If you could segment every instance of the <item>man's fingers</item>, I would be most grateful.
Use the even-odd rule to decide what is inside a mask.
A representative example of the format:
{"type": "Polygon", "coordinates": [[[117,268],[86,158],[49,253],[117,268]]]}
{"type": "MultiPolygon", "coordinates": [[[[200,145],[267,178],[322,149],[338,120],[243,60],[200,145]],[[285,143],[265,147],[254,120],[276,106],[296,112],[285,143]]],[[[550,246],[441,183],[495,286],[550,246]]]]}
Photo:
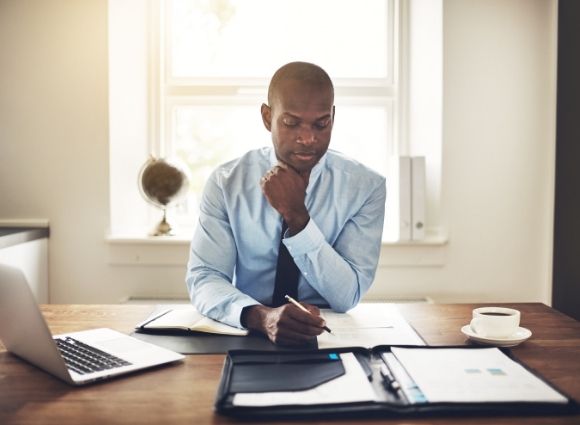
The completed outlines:
{"type": "Polygon", "coordinates": [[[321,316],[320,309],[316,306],[308,304],[302,304],[312,315],[317,316],[321,316]]]}
{"type": "Polygon", "coordinates": [[[296,174],[296,177],[299,177],[296,171],[286,163],[279,161],[278,164],[273,167],[265,173],[262,177],[260,181],[262,184],[270,180],[270,178],[279,174],[280,173],[286,173],[286,176],[288,172],[292,172],[296,174]]]}
{"type": "Polygon", "coordinates": [[[315,306],[307,304],[302,304],[308,311],[307,313],[296,306],[288,304],[287,308],[290,315],[297,320],[307,324],[311,324],[317,326],[325,326],[324,319],[320,315],[320,310],[315,306]]]}
{"type": "Polygon", "coordinates": [[[267,314],[264,318],[262,328],[272,342],[279,344],[295,345],[299,344],[303,344],[310,341],[315,337],[323,332],[323,320],[319,317],[306,312],[291,304],[287,304],[277,308],[269,309],[267,314]]]}
{"type": "Polygon", "coordinates": [[[261,177],[260,182],[261,186],[263,187],[265,183],[269,181],[271,177],[277,175],[279,170],[282,168],[280,165],[276,165],[271,169],[267,171],[265,175],[261,177]]]}
{"type": "Polygon", "coordinates": [[[305,312],[293,305],[288,305],[284,313],[281,318],[281,323],[298,332],[304,332],[310,335],[319,335],[322,331],[322,329],[325,325],[325,321],[319,316],[309,312],[305,312]]]}

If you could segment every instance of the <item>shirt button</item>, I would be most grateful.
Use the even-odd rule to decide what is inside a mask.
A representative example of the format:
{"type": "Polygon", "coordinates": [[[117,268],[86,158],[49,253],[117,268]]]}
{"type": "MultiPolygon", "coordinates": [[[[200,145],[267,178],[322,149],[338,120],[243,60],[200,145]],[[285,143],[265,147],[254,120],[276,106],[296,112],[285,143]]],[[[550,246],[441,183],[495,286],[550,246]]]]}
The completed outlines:
{"type": "Polygon", "coordinates": [[[306,276],[309,274],[306,272],[303,273],[305,277],[306,276]]]}

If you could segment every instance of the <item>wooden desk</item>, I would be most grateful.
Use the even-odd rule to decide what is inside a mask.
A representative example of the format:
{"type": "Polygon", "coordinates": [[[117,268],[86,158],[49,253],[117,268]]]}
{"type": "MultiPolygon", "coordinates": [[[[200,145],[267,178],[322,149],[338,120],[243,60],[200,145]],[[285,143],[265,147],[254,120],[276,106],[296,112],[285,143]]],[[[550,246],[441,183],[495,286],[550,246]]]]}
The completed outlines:
{"type": "MultiPolygon", "coordinates": [[[[72,424],[76,425],[105,424],[225,424],[237,422],[214,414],[213,405],[224,359],[224,355],[189,355],[183,363],[166,367],[80,388],[73,388],[9,354],[0,346],[0,424],[72,424]]],[[[513,349],[515,355],[573,398],[580,401],[580,323],[542,304],[508,304],[522,312],[522,325],[533,331],[532,339],[513,349]]],[[[49,305],[41,307],[54,334],[99,327],[109,327],[127,333],[152,310],[154,306],[132,305],[49,305]]],[[[403,304],[399,307],[407,319],[430,345],[469,344],[459,330],[469,320],[474,304],[441,305],[403,304]]],[[[580,424],[580,415],[553,417],[478,417],[371,420],[358,420],[350,423],[453,424],[580,424]]],[[[320,424],[349,423],[343,420],[306,422],[320,424]]]]}

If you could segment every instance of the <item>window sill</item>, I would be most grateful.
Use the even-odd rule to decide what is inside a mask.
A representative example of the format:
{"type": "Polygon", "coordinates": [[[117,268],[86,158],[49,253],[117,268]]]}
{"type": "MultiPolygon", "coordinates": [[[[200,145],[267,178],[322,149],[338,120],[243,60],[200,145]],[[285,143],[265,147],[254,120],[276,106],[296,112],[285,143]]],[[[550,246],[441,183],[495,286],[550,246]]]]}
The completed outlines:
{"type": "Polygon", "coordinates": [[[383,242],[381,249],[381,254],[379,260],[379,268],[398,267],[441,267],[445,265],[447,254],[448,237],[441,232],[437,232],[426,235],[425,239],[414,241],[403,241],[383,242]]]}
{"type": "Polygon", "coordinates": [[[191,236],[187,235],[183,235],[166,236],[155,236],[133,235],[108,235],[106,238],[106,242],[111,245],[189,245],[191,241],[191,236]]]}
{"type": "MultiPolygon", "coordinates": [[[[164,236],[160,237],[137,235],[108,235],[105,240],[109,246],[109,264],[118,265],[138,265],[171,266],[185,267],[188,258],[191,236],[186,233],[173,236],[164,236]]],[[[445,264],[448,239],[441,234],[433,234],[420,241],[383,241],[381,249],[381,256],[379,262],[379,267],[439,267],[445,264]]]]}

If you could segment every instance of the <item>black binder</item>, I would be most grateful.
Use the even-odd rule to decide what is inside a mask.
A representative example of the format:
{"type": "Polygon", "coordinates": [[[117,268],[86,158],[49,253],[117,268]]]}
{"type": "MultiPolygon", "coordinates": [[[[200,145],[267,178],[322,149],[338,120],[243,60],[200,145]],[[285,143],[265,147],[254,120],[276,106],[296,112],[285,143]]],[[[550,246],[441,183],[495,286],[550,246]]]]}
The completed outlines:
{"type": "Polygon", "coordinates": [[[271,352],[251,350],[232,350],[227,353],[215,402],[215,411],[222,415],[245,419],[261,420],[291,418],[343,418],[424,416],[493,415],[548,415],[573,414],[579,411],[577,402],[557,389],[539,375],[513,357],[510,350],[502,348],[501,352],[562,396],[561,402],[543,401],[457,402],[431,402],[422,396],[418,387],[419,394],[412,397],[401,389],[405,383],[400,382],[401,373],[405,374],[406,381],[410,376],[391,353],[393,347],[433,350],[452,348],[475,350],[490,348],[482,346],[378,346],[371,349],[356,347],[286,352],[271,352]],[[234,404],[234,395],[244,392],[261,393],[272,391],[290,391],[310,388],[342,375],[336,363],[337,357],[345,353],[353,353],[378,399],[372,401],[331,403],[251,406],[234,404]],[[287,380],[290,375],[293,379],[287,380]]]}

